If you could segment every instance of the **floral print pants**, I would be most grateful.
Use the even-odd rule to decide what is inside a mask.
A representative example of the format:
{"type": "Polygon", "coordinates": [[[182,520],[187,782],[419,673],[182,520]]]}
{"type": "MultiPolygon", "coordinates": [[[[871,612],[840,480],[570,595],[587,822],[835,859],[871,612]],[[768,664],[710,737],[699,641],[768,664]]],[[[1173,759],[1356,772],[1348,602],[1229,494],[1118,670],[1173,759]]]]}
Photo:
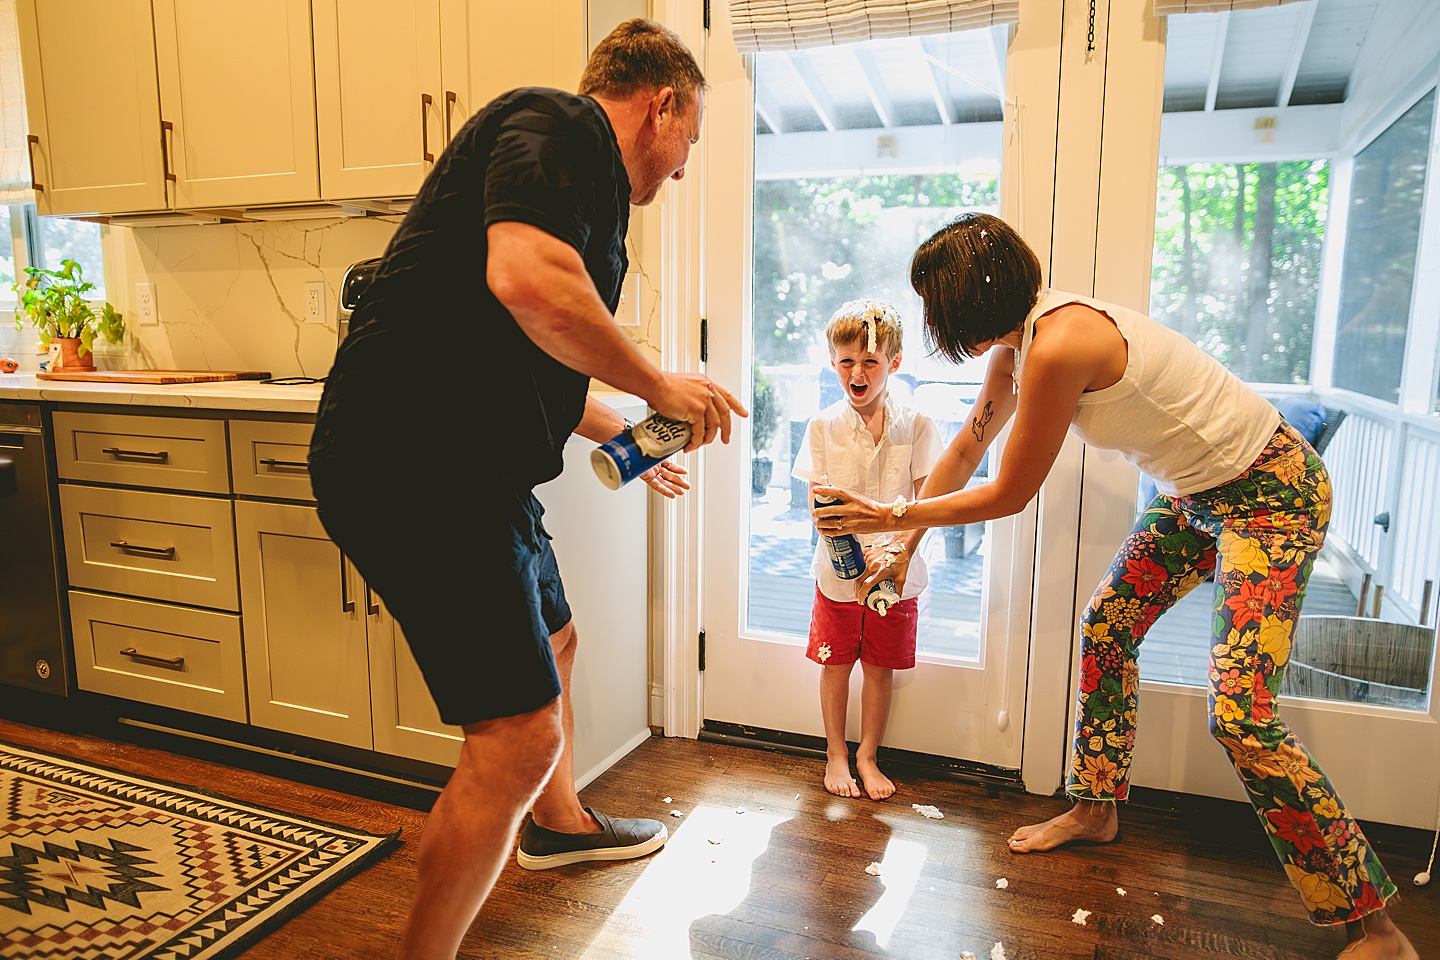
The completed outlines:
{"type": "Polygon", "coordinates": [[[1081,678],[1067,792],[1080,800],[1125,800],[1135,735],[1139,674],[1136,658],[1139,645],[1154,620],[1214,571],[1215,591],[1209,698],[1210,732],[1225,749],[1276,852],[1315,924],[1343,924],[1379,909],[1397,890],[1316,761],[1277,715],[1277,701],[1306,584],[1330,522],[1331,482],[1317,453],[1284,421],[1248,472],[1224,485],[1183,497],[1157,496],[1141,515],[1083,614],[1081,678]]]}

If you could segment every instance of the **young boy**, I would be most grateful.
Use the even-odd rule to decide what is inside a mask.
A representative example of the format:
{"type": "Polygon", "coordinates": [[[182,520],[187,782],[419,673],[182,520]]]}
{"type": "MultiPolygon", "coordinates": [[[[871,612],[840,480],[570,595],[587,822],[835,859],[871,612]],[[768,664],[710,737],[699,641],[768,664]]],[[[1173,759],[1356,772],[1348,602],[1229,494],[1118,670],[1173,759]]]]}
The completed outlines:
{"type": "MultiPolygon", "coordinates": [[[[930,418],[890,402],[886,384],[902,360],[902,327],[896,310],[887,303],[859,299],[842,305],[825,328],[832,365],[845,396],[811,420],[791,473],[810,484],[829,483],[889,503],[914,498],[944,447],[939,430],[930,418]]],[[[916,598],[929,579],[922,558],[912,559],[900,601],[890,606],[884,616],[867,606],[858,592],[859,580],[842,580],[837,576],[822,537],[818,542],[812,568],[816,583],[807,656],[821,665],[820,698],[827,743],[826,790],[839,796],[856,797],[863,795],[850,771],[846,727],[850,677],[857,658],[862,663],[861,734],[855,766],[868,797],[878,801],[895,793],[895,786],[877,767],[877,751],[889,716],[894,670],[914,667],[918,615],[916,598]]],[[[870,551],[883,548],[884,537],[868,536],[860,539],[870,551]]]]}

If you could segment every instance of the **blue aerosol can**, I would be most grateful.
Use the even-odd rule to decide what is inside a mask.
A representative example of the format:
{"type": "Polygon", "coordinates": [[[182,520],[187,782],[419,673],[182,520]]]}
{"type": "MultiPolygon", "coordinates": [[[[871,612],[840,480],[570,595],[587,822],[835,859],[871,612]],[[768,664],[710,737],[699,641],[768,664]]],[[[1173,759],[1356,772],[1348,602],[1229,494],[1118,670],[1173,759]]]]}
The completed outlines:
{"type": "Polygon", "coordinates": [[[691,428],[689,423],[654,414],[640,423],[630,426],[591,453],[591,463],[598,477],[610,489],[616,489],[682,449],[691,439],[691,428]]]}
{"type": "MultiPolygon", "coordinates": [[[[844,534],[833,536],[821,533],[826,542],[828,553],[837,577],[843,580],[853,580],[862,575],[865,568],[864,554],[858,537],[852,534],[844,534]]],[[[838,502],[837,499],[816,495],[813,502],[816,509],[838,502]]]]}
{"type": "Polygon", "coordinates": [[[889,607],[899,602],[900,598],[895,589],[895,583],[893,579],[886,578],[876,583],[867,594],[866,601],[867,606],[879,613],[880,617],[886,616],[889,607]]]}

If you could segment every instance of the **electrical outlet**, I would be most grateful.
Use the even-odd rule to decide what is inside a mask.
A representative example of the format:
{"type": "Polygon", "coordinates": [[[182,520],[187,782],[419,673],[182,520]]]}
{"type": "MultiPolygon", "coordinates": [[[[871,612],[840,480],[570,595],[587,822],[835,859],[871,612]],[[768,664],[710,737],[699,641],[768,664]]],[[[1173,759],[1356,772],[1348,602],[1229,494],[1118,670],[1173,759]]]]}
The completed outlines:
{"type": "Polygon", "coordinates": [[[151,282],[136,282],[136,310],[139,325],[157,325],[159,321],[158,308],[156,301],[155,283],[151,282]]]}
{"type": "Polygon", "coordinates": [[[305,285],[304,321],[308,323],[324,323],[326,314],[325,307],[326,291],[324,281],[308,281],[305,285]]]}

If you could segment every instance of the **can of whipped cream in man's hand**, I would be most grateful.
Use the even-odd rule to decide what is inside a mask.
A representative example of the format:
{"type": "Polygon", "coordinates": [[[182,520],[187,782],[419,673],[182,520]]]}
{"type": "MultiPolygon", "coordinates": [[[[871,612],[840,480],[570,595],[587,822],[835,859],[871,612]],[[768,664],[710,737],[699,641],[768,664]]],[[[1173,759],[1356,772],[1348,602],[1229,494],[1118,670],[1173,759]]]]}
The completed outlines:
{"type": "Polygon", "coordinates": [[[691,428],[689,423],[654,414],[645,420],[627,428],[591,453],[591,463],[598,477],[610,489],[618,489],[623,485],[682,449],[691,439],[691,428]]]}
{"type": "MultiPolygon", "coordinates": [[[[838,578],[844,580],[852,580],[858,578],[865,570],[865,559],[859,538],[852,534],[830,535],[822,533],[832,565],[838,578]]],[[[840,501],[816,495],[813,501],[814,507],[818,509],[840,501]]]]}

